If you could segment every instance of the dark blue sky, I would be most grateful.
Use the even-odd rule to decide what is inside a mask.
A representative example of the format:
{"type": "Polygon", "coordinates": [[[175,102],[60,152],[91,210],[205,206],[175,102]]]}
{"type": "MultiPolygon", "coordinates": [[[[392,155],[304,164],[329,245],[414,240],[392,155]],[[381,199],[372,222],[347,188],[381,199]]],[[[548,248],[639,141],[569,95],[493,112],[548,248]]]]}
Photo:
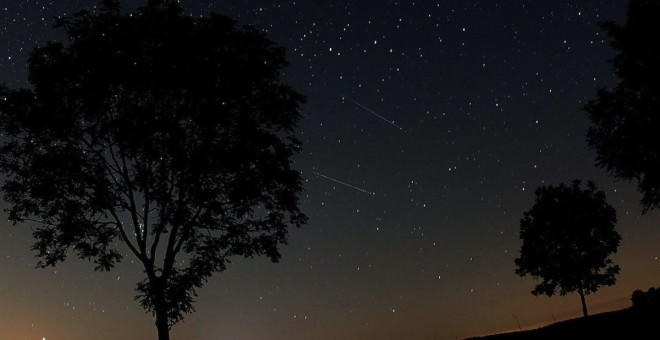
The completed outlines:
{"type": "MultiPolygon", "coordinates": [[[[262,259],[236,261],[226,272],[216,275],[201,291],[196,313],[174,328],[173,338],[216,339],[452,339],[518,328],[515,318],[525,327],[581,314],[578,296],[546,298],[530,296],[535,282],[515,276],[513,260],[519,253],[518,221],[532,205],[535,187],[579,179],[595,181],[618,211],[622,245],[614,260],[623,267],[618,284],[587,298],[593,311],[626,306],[632,289],[653,287],[659,274],[657,212],[642,217],[634,184],[613,182],[604,171],[593,166],[594,153],[588,149],[584,136],[589,123],[580,108],[598,89],[615,83],[608,60],[614,55],[597,23],[601,20],[624,20],[626,1],[228,1],[180,1],[186,12],[198,17],[214,10],[266,31],[269,37],[287,48],[289,63],[284,79],[308,98],[299,132],[305,150],[294,161],[306,180],[302,209],[310,218],[308,227],[294,231],[278,265],[262,259]]],[[[79,339],[154,338],[153,323],[132,299],[134,283],[140,279],[140,268],[128,261],[110,274],[93,273],[91,264],[72,260],[55,269],[35,270],[27,227],[0,228],[0,315],[11,315],[0,321],[0,329],[10,329],[15,338],[79,339]]],[[[26,58],[32,47],[63,36],[52,28],[52,17],[92,6],[93,1],[51,1],[17,0],[0,6],[0,83],[27,87],[26,58]]],[[[125,1],[127,11],[136,7],[141,1],[125,1]]]]}

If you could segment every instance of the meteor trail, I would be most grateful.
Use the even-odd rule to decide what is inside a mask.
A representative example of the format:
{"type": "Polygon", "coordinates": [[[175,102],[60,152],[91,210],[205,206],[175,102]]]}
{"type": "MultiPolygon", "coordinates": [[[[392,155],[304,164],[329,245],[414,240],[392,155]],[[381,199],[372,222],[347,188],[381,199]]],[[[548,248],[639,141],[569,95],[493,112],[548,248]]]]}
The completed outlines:
{"type": "Polygon", "coordinates": [[[366,107],[358,102],[347,96],[344,97],[356,105],[369,112],[391,125],[392,125],[400,130],[403,130],[403,128],[394,123],[395,122],[389,120],[370,109],[366,107]]]}
{"type": "Polygon", "coordinates": [[[375,193],[366,190],[336,179],[314,171],[312,171],[312,173],[320,177],[340,184],[353,189],[373,196],[375,193]]]}

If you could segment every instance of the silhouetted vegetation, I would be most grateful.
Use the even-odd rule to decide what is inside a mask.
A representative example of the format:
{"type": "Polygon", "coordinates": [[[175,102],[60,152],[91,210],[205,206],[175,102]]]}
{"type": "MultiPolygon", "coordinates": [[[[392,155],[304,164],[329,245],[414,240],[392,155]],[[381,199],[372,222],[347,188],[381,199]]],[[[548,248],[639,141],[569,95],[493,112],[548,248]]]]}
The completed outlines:
{"type": "Polygon", "coordinates": [[[232,256],[268,256],[274,263],[280,258],[279,245],[287,242],[288,228],[302,226],[307,220],[298,208],[298,195],[302,189],[300,173],[291,168],[290,157],[300,150],[301,143],[293,136],[304,98],[280,81],[280,71],[286,64],[284,50],[253,28],[237,29],[233,20],[218,14],[193,19],[173,1],[153,1],[133,14],[121,13],[118,1],[106,0],[96,13],[84,11],[57,19],[57,26],[66,30],[67,43],[52,42],[33,51],[29,60],[31,89],[11,89],[0,86],[0,168],[10,221],[32,226],[39,267],[54,266],[71,253],[95,263],[95,270],[110,270],[122,257],[115,243],[122,240],[144,268],[145,278],[136,288],[140,304],[154,315],[160,339],[169,339],[169,329],[192,311],[196,290],[215,272],[223,271],[232,256]]]}
{"type": "Polygon", "coordinates": [[[660,289],[651,287],[646,293],[640,290],[635,290],[632,295],[631,299],[633,308],[644,309],[660,309],[660,289]]]}
{"type": "Polygon", "coordinates": [[[593,182],[588,182],[585,190],[581,188],[581,182],[576,180],[569,186],[564,185],[541,187],[536,190],[536,198],[533,206],[520,221],[520,238],[522,242],[520,257],[515,260],[517,274],[521,276],[530,275],[534,278],[543,280],[533,289],[532,294],[551,296],[558,292],[562,296],[571,292],[577,292],[580,297],[584,316],[588,316],[585,295],[596,292],[600,286],[612,286],[620,269],[609,258],[618,248],[621,238],[615,229],[616,219],[615,209],[606,202],[605,194],[597,189],[593,182]]]}
{"type": "Polygon", "coordinates": [[[584,108],[592,123],[587,135],[588,145],[597,152],[597,165],[608,170],[614,177],[637,182],[639,191],[643,194],[642,203],[644,212],[660,206],[660,132],[660,64],[660,27],[658,19],[660,15],[660,0],[630,0],[625,26],[611,22],[601,23],[611,40],[611,44],[618,52],[612,62],[614,73],[619,77],[619,82],[613,89],[600,89],[597,94],[597,98],[589,102],[584,108]]]}
{"type": "Polygon", "coordinates": [[[541,328],[517,332],[497,334],[483,337],[470,338],[472,339],[509,340],[541,340],[572,339],[576,338],[585,339],[657,339],[657,321],[660,316],[660,306],[657,299],[658,289],[651,288],[647,293],[638,290],[632,294],[633,306],[625,309],[598,314],[592,316],[558,322],[541,328]],[[641,305],[635,305],[635,300],[641,298],[643,301],[641,305]]]}

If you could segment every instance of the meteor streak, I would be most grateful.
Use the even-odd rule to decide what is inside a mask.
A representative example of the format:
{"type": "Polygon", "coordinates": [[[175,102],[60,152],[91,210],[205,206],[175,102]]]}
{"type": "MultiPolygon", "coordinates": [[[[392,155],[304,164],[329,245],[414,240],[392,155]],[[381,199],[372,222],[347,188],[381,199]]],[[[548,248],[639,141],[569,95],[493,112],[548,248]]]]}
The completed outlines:
{"type": "Polygon", "coordinates": [[[377,113],[365,106],[356,101],[349,97],[345,96],[346,100],[347,99],[356,105],[369,112],[391,125],[392,125],[400,130],[403,130],[403,128],[399,126],[392,121],[389,120],[377,113]]]}
{"type": "Polygon", "coordinates": [[[353,185],[347,183],[333,178],[323,174],[313,171],[312,172],[312,173],[320,177],[340,184],[358,191],[374,196],[376,194],[373,192],[371,192],[353,185]]]}

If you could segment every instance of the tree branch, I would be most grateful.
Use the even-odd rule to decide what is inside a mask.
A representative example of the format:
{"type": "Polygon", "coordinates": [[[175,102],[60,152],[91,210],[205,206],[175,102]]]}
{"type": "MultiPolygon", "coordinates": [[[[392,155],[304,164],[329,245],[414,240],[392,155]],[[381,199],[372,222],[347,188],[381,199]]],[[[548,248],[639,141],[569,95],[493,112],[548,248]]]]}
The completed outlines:
{"type": "MultiPolygon", "coordinates": [[[[163,267],[163,276],[167,277],[173,266],[176,253],[174,252],[174,248],[177,241],[176,239],[179,230],[183,223],[175,220],[170,234],[168,239],[165,257],[163,267]]],[[[184,186],[182,185],[182,181],[179,181],[179,186],[177,204],[177,210],[179,213],[182,211],[185,204],[185,194],[181,190],[184,186]]]]}
{"type": "MultiPolygon", "coordinates": [[[[142,235],[142,239],[144,240],[145,246],[145,254],[146,252],[146,245],[148,234],[149,217],[150,211],[150,185],[149,180],[145,187],[144,199],[143,210],[142,235]]],[[[148,168],[147,172],[150,177],[151,169],[151,162],[148,163],[148,168]]]]}
{"type": "Polygon", "coordinates": [[[130,240],[127,235],[124,229],[120,218],[115,210],[111,208],[108,209],[108,210],[114,218],[116,223],[116,225],[120,232],[124,241],[137,258],[141,260],[141,262],[145,263],[145,267],[146,266],[145,259],[142,253],[140,253],[130,240]]]}
{"type": "Polygon", "coordinates": [[[175,188],[175,177],[173,172],[170,172],[170,185],[166,199],[161,204],[159,216],[159,222],[157,226],[154,230],[155,234],[154,240],[151,246],[150,253],[151,263],[153,264],[155,260],[155,255],[158,245],[160,241],[160,238],[167,223],[166,218],[166,213],[169,203],[170,205],[171,198],[175,188]]]}
{"type": "Polygon", "coordinates": [[[128,172],[128,169],[124,155],[120,155],[122,164],[122,170],[121,174],[123,177],[127,187],[128,196],[130,205],[129,207],[129,211],[131,218],[136,239],[141,252],[142,253],[146,254],[146,241],[142,237],[142,232],[139,227],[139,218],[137,208],[137,206],[135,202],[133,185],[128,172]]]}
{"type": "Polygon", "coordinates": [[[188,239],[190,232],[191,229],[193,228],[197,218],[199,217],[203,209],[202,207],[199,207],[194,215],[190,220],[184,227],[183,233],[176,245],[174,249],[174,255],[178,254],[184,242],[188,239]]]}

